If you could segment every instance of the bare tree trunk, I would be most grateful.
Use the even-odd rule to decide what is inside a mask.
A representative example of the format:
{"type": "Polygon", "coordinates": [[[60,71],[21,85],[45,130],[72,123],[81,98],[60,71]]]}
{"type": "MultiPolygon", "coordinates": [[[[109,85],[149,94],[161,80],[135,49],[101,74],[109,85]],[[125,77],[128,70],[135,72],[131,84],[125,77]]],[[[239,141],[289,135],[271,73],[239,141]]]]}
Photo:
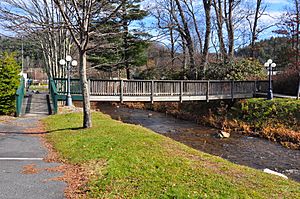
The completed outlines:
{"type": "Polygon", "coordinates": [[[184,79],[182,80],[187,79],[186,75],[187,61],[186,50],[187,52],[186,47],[186,43],[184,38],[182,37],[184,36],[181,36],[182,44],[182,51],[183,55],[182,62],[182,77],[180,78],[184,79]]]}
{"type": "Polygon", "coordinates": [[[85,50],[81,50],[79,51],[80,65],[80,71],[79,69],[80,75],[81,84],[83,99],[83,111],[84,115],[83,122],[83,126],[84,128],[88,128],[92,127],[91,113],[90,110],[90,97],[89,86],[87,78],[86,65],[86,52],[85,50]]]}
{"type": "Polygon", "coordinates": [[[203,3],[205,11],[205,21],[206,27],[205,36],[203,52],[202,59],[202,63],[203,69],[202,67],[203,73],[203,78],[205,78],[205,72],[207,68],[208,57],[209,51],[210,40],[211,28],[211,8],[212,0],[203,0],[203,3]]]}
{"type": "Polygon", "coordinates": [[[235,0],[229,0],[228,5],[228,12],[227,14],[226,4],[226,0],[224,0],[224,11],[225,15],[228,38],[228,59],[231,60],[233,59],[234,55],[234,35],[233,18],[232,16],[233,12],[233,1],[235,0]]]}
{"type": "Polygon", "coordinates": [[[63,0],[62,2],[59,0],[54,0],[54,1],[58,7],[66,25],[75,43],[78,48],[79,54],[80,66],[79,71],[80,75],[81,85],[83,100],[83,127],[88,128],[92,127],[92,123],[90,105],[89,85],[88,84],[86,68],[87,64],[86,55],[87,50],[87,46],[89,42],[89,28],[92,12],[91,14],[94,1],[90,0],[85,0],[81,2],[81,5],[78,5],[75,1],[71,1],[73,8],[78,11],[75,13],[76,17],[76,23],[68,14],[63,6],[67,6],[69,2],[68,0],[63,0]],[[80,13],[79,9],[82,9],[80,13]],[[79,28],[77,27],[79,23],[79,28]]]}
{"type": "Polygon", "coordinates": [[[190,79],[196,79],[197,75],[197,73],[195,65],[194,52],[194,48],[193,41],[191,35],[186,18],[185,17],[184,11],[181,5],[179,0],[175,0],[183,25],[184,31],[184,37],[186,41],[186,45],[188,49],[189,57],[189,62],[190,72],[190,76],[189,74],[190,79]]]}
{"type": "Polygon", "coordinates": [[[128,37],[129,31],[127,18],[126,7],[126,0],[123,0],[122,3],[123,23],[122,21],[122,24],[124,33],[123,34],[123,43],[124,41],[123,47],[124,65],[125,65],[126,75],[127,79],[131,79],[130,71],[130,67],[128,53],[129,48],[128,41],[128,37]]]}
{"type": "Polygon", "coordinates": [[[299,42],[300,26],[300,19],[299,14],[300,16],[299,4],[299,0],[295,0],[296,14],[296,25],[297,23],[296,28],[296,63],[298,70],[299,68],[299,42]]]}
{"type": "Polygon", "coordinates": [[[201,55],[202,53],[202,49],[203,47],[201,34],[200,32],[196,18],[196,13],[194,9],[193,1],[191,0],[190,1],[189,3],[185,0],[183,2],[188,10],[190,16],[191,16],[193,23],[194,29],[196,33],[197,38],[199,42],[199,49],[201,55]]]}
{"type": "Polygon", "coordinates": [[[256,34],[258,22],[260,9],[261,5],[261,1],[263,0],[257,0],[256,3],[255,13],[253,25],[251,32],[251,57],[254,58],[255,56],[255,45],[257,38],[257,34],[256,34]]]}
{"type": "Polygon", "coordinates": [[[175,6],[173,1],[171,0],[169,0],[170,12],[169,17],[169,21],[170,23],[168,28],[170,36],[171,48],[171,53],[170,51],[171,59],[171,65],[172,69],[174,69],[175,59],[175,53],[176,55],[175,48],[175,42],[176,42],[174,34],[175,31],[173,25],[174,27],[175,22],[173,16],[175,16],[174,11],[175,13],[175,6]]]}
{"type": "Polygon", "coordinates": [[[173,31],[174,31],[171,27],[170,30],[170,34],[171,50],[170,54],[171,56],[171,65],[172,69],[174,68],[175,58],[175,41],[173,31]]]}
{"type": "Polygon", "coordinates": [[[226,60],[227,58],[227,54],[224,41],[223,34],[223,16],[221,0],[213,0],[214,4],[214,7],[217,20],[217,31],[219,43],[219,46],[222,59],[226,60]]]}

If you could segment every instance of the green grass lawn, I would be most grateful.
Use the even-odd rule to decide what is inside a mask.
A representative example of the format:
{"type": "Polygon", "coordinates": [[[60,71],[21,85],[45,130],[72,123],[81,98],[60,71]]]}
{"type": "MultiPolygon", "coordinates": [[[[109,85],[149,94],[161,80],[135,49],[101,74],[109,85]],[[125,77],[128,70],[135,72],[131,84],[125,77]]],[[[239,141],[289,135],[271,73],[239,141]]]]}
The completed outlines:
{"type": "Polygon", "coordinates": [[[31,85],[30,88],[30,90],[33,90],[41,92],[48,92],[48,85],[31,85]]]}
{"type": "Polygon", "coordinates": [[[220,158],[204,153],[195,150],[140,126],[127,124],[113,120],[108,116],[101,113],[93,113],[93,129],[80,129],[82,122],[81,114],[69,114],[50,116],[44,120],[47,130],[51,132],[46,137],[59,153],[63,159],[71,163],[83,165],[93,173],[87,186],[89,191],[87,193],[89,198],[212,198],[300,198],[300,184],[293,181],[287,180],[246,167],[237,165],[220,158]]]}

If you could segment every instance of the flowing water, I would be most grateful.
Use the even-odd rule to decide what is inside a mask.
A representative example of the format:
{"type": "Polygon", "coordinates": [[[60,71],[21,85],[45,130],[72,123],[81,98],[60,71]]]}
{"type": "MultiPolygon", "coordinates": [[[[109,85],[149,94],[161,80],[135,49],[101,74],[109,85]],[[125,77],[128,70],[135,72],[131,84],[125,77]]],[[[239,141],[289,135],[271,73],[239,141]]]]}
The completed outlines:
{"type": "Polygon", "coordinates": [[[195,122],[181,120],[164,114],[147,110],[132,109],[104,104],[100,108],[101,111],[109,115],[113,118],[128,123],[138,124],[189,146],[195,149],[214,155],[219,156],[237,164],[245,165],[253,168],[260,169],[268,168],[278,172],[282,173],[295,180],[300,182],[300,150],[292,150],[285,148],[278,144],[260,138],[244,136],[237,134],[232,134],[230,138],[220,139],[215,136],[218,131],[217,129],[201,126],[194,123],[195,122]]]}

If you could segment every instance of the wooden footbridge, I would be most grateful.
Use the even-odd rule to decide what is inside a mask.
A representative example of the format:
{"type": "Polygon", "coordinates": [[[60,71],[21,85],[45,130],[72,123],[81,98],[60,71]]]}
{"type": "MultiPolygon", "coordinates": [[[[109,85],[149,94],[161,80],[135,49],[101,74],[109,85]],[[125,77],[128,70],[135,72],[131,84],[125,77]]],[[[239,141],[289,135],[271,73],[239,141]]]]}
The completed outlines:
{"type": "MultiPolygon", "coordinates": [[[[113,80],[89,79],[88,82],[89,86],[90,98],[91,101],[102,101],[125,102],[149,102],[176,101],[180,102],[187,101],[195,101],[200,100],[205,101],[223,99],[234,99],[251,98],[258,92],[266,92],[268,85],[268,81],[238,81],[216,80],[146,80],[113,80]]],[[[67,80],[63,78],[55,78],[50,81],[50,92],[52,96],[57,95],[57,100],[65,100],[67,92],[67,80]]],[[[80,79],[71,79],[71,92],[73,100],[79,100],[82,98],[81,94],[80,79]]]]}

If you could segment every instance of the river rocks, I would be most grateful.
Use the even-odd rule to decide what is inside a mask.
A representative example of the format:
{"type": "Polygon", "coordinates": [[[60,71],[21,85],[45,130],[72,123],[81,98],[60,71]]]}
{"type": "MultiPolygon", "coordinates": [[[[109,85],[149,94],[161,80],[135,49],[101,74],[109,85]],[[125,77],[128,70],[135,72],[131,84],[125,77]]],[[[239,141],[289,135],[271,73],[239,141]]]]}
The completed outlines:
{"type": "Polygon", "coordinates": [[[148,116],[149,118],[152,117],[152,113],[148,113],[148,116]]]}
{"type": "Polygon", "coordinates": [[[286,179],[287,179],[289,178],[285,175],[280,173],[267,168],[263,170],[265,173],[276,175],[282,177],[286,179]]]}
{"type": "Polygon", "coordinates": [[[219,138],[229,138],[230,137],[230,133],[223,131],[219,131],[216,136],[219,138]]]}

